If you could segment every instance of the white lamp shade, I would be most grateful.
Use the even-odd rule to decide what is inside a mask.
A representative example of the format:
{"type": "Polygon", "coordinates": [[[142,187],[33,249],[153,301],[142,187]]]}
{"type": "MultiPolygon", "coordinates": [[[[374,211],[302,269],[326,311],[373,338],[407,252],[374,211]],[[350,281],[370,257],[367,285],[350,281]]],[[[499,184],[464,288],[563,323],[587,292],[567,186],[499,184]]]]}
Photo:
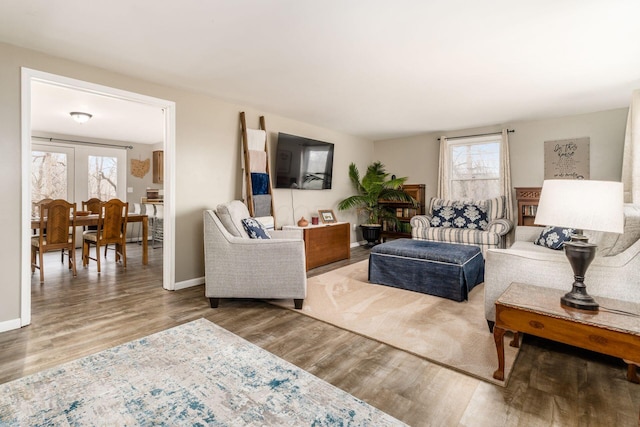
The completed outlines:
{"type": "Polygon", "coordinates": [[[544,180],[538,207],[534,223],[539,225],[556,226],[585,230],[622,233],[624,228],[624,215],[623,186],[621,182],[587,180],[544,180]]]}

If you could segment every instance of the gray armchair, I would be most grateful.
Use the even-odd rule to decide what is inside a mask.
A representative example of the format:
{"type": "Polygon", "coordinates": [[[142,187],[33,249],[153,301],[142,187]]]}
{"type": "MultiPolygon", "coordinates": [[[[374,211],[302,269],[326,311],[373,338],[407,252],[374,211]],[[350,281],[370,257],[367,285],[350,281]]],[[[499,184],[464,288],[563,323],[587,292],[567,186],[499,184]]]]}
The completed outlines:
{"type": "Polygon", "coordinates": [[[221,298],[294,299],[295,307],[301,310],[306,293],[307,286],[304,243],[301,232],[297,230],[269,230],[271,239],[251,239],[242,226],[241,220],[249,217],[249,211],[241,201],[233,201],[218,206],[216,210],[204,210],[205,296],[209,298],[211,307],[216,308],[221,298]]]}

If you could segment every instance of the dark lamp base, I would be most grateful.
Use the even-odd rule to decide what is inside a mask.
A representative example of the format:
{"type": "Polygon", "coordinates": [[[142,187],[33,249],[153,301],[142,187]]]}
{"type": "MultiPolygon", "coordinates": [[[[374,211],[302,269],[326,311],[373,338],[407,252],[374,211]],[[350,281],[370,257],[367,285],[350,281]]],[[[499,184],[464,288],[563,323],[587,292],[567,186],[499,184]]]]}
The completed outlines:
{"type": "Polygon", "coordinates": [[[564,295],[561,299],[561,305],[568,307],[591,311],[599,311],[599,305],[592,297],[588,295],[584,295],[580,293],[574,293],[573,291],[564,295]]]}
{"type": "Polygon", "coordinates": [[[570,292],[561,297],[561,305],[584,310],[597,311],[599,306],[592,297],[587,294],[586,287],[584,283],[585,274],[589,265],[595,256],[596,246],[597,245],[583,241],[572,241],[564,243],[565,252],[574,273],[574,281],[570,292]]]}

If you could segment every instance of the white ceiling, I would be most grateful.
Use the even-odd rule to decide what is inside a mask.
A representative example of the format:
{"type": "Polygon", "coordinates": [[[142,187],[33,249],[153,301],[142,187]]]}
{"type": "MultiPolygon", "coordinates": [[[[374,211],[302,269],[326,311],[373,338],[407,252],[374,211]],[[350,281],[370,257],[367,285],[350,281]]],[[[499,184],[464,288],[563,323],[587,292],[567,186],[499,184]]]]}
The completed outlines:
{"type": "Polygon", "coordinates": [[[161,108],[149,106],[145,104],[133,102],[40,82],[32,82],[32,131],[81,137],[150,144],[163,143],[164,127],[164,115],[161,108]],[[92,118],[88,122],[80,124],[72,119],[69,112],[85,112],[91,114],[92,118]]]}
{"type": "Polygon", "coordinates": [[[494,0],[349,0],[112,0],[108,2],[24,0],[0,2],[0,40],[150,81],[210,94],[214,97],[335,130],[376,140],[435,131],[443,131],[628,107],[632,90],[640,88],[640,0],[540,0],[532,1],[494,0]]]}

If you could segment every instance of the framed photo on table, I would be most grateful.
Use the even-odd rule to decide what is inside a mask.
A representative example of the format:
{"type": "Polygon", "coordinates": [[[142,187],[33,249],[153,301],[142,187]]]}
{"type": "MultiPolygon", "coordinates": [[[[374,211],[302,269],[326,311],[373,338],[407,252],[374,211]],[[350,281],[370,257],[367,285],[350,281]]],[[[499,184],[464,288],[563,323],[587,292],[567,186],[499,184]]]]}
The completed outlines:
{"type": "Polygon", "coordinates": [[[338,221],[337,220],[333,211],[331,210],[319,210],[318,212],[321,220],[324,224],[332,223],[336,223],[338,221]]]}

